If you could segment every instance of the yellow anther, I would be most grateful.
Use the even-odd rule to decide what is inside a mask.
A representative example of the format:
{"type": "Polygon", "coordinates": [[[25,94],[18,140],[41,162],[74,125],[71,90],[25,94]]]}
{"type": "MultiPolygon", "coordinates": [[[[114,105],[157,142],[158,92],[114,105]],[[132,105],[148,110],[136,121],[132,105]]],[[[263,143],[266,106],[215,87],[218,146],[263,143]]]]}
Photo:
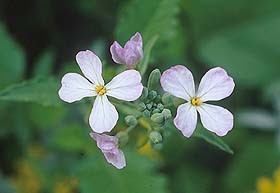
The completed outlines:
{"type": "Polygon", "coordinates": [[[101,96],[105,94],[106,94],[106,87],[104,86],[99,85],[95,87],[95,90],[97,94],[101,96]]]}
{"type": "Polygon", "coordinates": [[[191,100],[191,104],[194,106],[198,106],[202,104],[202,100],[197,97],[193,97],[191,100]]]}

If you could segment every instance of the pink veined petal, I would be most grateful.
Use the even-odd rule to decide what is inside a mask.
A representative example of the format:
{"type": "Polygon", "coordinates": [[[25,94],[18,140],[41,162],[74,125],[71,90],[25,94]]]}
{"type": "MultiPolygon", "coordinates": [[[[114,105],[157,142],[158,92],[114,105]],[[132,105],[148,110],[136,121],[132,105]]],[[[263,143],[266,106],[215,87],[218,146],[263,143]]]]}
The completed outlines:
{"type": "Polygon", "coordinates": [[[220,100],[227,97],[232,93],[235,86],[233,79],[229,76],[225,70],[219,67],[215,67],[217,68],[210,69],[202,78],[197,92],[197,96],[201,98],[202,101],[213,101],[220,100]]]}
{"type": "Polygon", "coordinates": [[[116,149],[116,152],[112,153],[114,152],[103,152],[104,155],[108,163],[112,164],[112,165],[118,169],[121,169],[125,167],[126,166],[126,162],[124,154],[122,150],[118,149],[116,149]]]}
{"type": "Polygon", "coordinates": [[[115,107],[109,102],[108,98],[104,95],[102,96],[97,96],[94,103],[93,108],[90,115],[89,119],[89,123],[93,131],[97,133],[109,132],[113,129],[117,122],[118,118],[118,113],[115,107]]]}
{"type": "Polygon", "coordinates": [[[105,151],[109,151],[116,148],[118,143],[118,139],[117,137],[104,134],[100,134],[92,132],[90,134],[91,138],[95,140],[97,143],[98,148],[100,148],[100,149],[105,151]]]}
{"type": "Polygon", "coordinates": [[[140,33],[138,32],[136,32],[130,39],[130,41],[132,41],[138,44],[136,45],[142,48],[142,37],[140,33]]]}
{"type": "Polygon", "coordinates": [[[64,75],[61,81],[62,86],[61,87],[58,93],[60,98],[64,101],[70,103],[81,100],[81,99],[85,97],[89,97],[96,96],[96,92],[92,89],[94,89],[94,85],[90,83],[87,79],[76,73],[68,73],[64,75]]]}
{"type": "Polygon", "coordinates": [[[130,45],[125,47],[124,50],[124,56],[125,62],[124,64],[131,68],[135,66],[140,60],[142,58],[142,54],[137,48],[137,47],[130,44],[130,45]]]}
{"type": "Polygon", "coordinates": [[[124,49],[117,43],[119,42],[113,41],[115,42],[111,45],[110,50],[112,57],[113,61],[119,64],[125,64],[124,53],[124,49]]]}
{"type": "Polygon", "coordinates": [[[174,123],[176,127],[180,130],[185,137],[190,137],[193,133],[196,127],[197,123],[197,112],[195,107],[193,107],[189,102],[179,106],[177,110],[177,114],[174,120],[174,123]]]}
{"type": "Polygon", "coordinates": [[[142,41],[142,37],[140,33],[138,32],[133,36],[131,37],[129,41],[127,41],[124,47],[124,55],[125,65],[129,66],[127,67],[132,67],[136,65],[142,58],[143,56],[142,41]]]}
{"type": "Polygon", "coordinates": [[[102,77],[102,64],[98,56],[96,55],[92,52],[88,50],[84,51],[80,51],[76,56],[76,60],[81,70],[85,76],[87,78],[95,85],[104,85],[104,81],[102,77]]]}
{"type": "Polygon", "coordinates": [[[127,70],[123,72],[114,77],[106,86],[107,90],[107,95],[110,96],[114,97],[121,100],[129,101],[133,101],[137,99],[141,96],[143,88],[143,86],[141,82],[141,76],[139,72],[135,70],[127,70]]]}
{"type": "Polygon", "coordinates": [[[177,66],[172,67],[164,72],[163,73],[160,80],[163,90],[175,96],[183,99],[188,100],[195,95],[195,88],[193,76],[191,72],[184,66],[180,65],[175,65],[177,66]]]}
{"type": "Polygon", "coordinates": [[[200,115],[201,121],[204,127],[210,131],[211,131],[215,133],[219,136],[225,136],[233,127],[233,116],[231,112],[224,108],[219,106],[207,104],[203,103],[203,104],[197,107],[197,109],[200,115]]]}

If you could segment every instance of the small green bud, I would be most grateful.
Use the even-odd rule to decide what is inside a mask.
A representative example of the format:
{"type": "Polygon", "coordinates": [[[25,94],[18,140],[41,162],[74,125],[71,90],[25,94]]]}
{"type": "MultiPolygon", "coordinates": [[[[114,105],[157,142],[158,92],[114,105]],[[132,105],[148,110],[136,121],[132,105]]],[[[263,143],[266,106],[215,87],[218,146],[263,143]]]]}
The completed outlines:
{"type": "Polygon", "coordinates": [[[148,103],[150,104],[146,104],[146,108],[149,110],[153,109],[152,108],[152,104],[148,103]]]}
{"type": "Polygon", "coordinates": [[[157,131],[153,131],[149,133],[149,138],[152,143],[152,144],[156,144],[161,143],[163,139],[161,134],[157,131]]]}
{"type": "Polygon", "coordinates": [[[131,115],[129,115],[125,117],[125,123],[129,126],[133,126],[133,127],[137,125],[138,123],[138,122],[135,116],[131,115]]]}
{"type": "Polygon", "coordinates": [[[137,107],[139,111],[144,111],[146,108],[146,106],[144,102],[140,102],[138,105],[138,107],[137,107]]]}
{"type": "Polygon", "coordinates": [[[117,133],[116,136],[119,140],[119,144],[121,147],[125,146],[128,142],[129,138],[128,133],[124,131],[121,131],[117,133]]]}
{"type": "Polygon", "coordinates": [[[145,87],[143,87],[143,90],[141,95],[140,100],[143,100],[147,98],[148,96],[148,89],[145,87]]]}
{"type": "Polygon", "coordinates": [[[160,95],[157,95],[156,99],[155,100],[156,103],[160,103],[161,101],[162,100],[160,95]]]}
{"type": "Polygon", "coordinates": [[[151,143],[152,148],[158,151],[162,149],[163,145],[162,143],[155,144],[151,143]]]}
{"type": "Polygon", "coordinates": [[[148,98],[152,100],[156,98],[157,96],[157,92],[153,90],[151,90],[148,95],[148,98]]]}
{"type": "Polygon", "coordinates": [[[161,112],[164,108],[164,105],[160,103],[157,105],[157,110],[158,108],[161,112]]]}
{"type": "Polygon", "coordinates": [[[172,117],[171,111],[168,109],[163,109],[163,111],[161,112],[165,119],[168,119],[172,117]]]}
{"type": "Polygon", "coordinates": [[[161,73],[159,69],[154,69],[150,74],[149,76],[148,83],[147,85],[149,90],[156,90],[160,82],[161,73]]]}
{"type": "Polygon", "coordinates": [[[172,95],[171,95],[168,93],[164,93],[162,97],[162,103],[165,105],[169,105],[173,104],[173,99],[172,95]]]}
{"type": "Polygon", "coordinates": [[[151,114],[149,110],[145,109],[142,114],[144,115],[142,116],[146,118],[150,117],[150,113],[151,114]]]}
{"type": "Polygon", "coordinates": [[[158,109],[154,109],[152,112],[153,114],[162,112],[158,109]]]}
{"type": "Polygon", "coordinates": [[[165,119],[163,115],[160,113],[156,113],[152,115],[151,118],[152,121],[160,125],[163,124],[164,124],[165,119]]]}

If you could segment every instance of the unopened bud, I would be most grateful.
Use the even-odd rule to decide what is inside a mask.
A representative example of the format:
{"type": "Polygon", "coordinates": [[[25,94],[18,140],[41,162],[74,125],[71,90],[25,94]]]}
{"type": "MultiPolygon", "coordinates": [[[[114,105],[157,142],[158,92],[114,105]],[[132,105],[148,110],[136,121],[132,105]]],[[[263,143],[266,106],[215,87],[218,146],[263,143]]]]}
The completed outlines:
{"type": "Polygon", "coordinates": [[[159,69],[154,69],[150,74],[149,76],[148,83],[147,85],[149,90],[156,90],[160,82],[161,73],[159,69]]]}
{"type": "Polygon", "coordinates": [[[149,110],[145,109],[142,114],[144,115],[142,116],[146,118],[150,117],[150,113],[151,114],[149,110]]]}
{"type": "Polygon", "coordinates": [[[143,87],[142,93],[140,97],[140,100],[143,100],[147,98],[148,96],[148,89],[145,87],[143,87]]]}
{"type": "Polygon", "coordinates": [[[153,131],[149,133],[149,138],[152,143],[152,144],[156,144],[161,143],[163,139],[161,134],[157,131],[153,131]]]}
{"type": "Polygon", "coordinates": [[[148,97],[148,98],[152,100],[156,98],[157,96],[157,92],[153,90],[151,90],[150,92],[149,90],[148,97]]]}
{"type": "Polygon", "coordinates": [[[117,133],[116,136],[119,140],[119,144],[121,147],[125,146],[128,142],[129,138],[128,133],[124,131],[121,131],[117,133]]]}
{"type": "Polygon", "coordinates": [[[163,145],[162,143],[155,144],[151,143],[151,147],[156,150],[158,151],[162,149],[163,145]]]}
{"type": "Polygon", "coordinates": [[[160,113],[156,113],[152,115],[151,118],[152,121],[160,125],[164,124],[165,119],[163,115],[160,113]]]}
{"type": "Polygon", "coordinates": [[[153,114],[162,112],[158,109],[154,109],[152,112],[153,114]]]}
{"type": "Polygon", "coordinates": [[[149,110],[153,109],[152,108],[152,104],[146,104],[146,108],[149,110]]]}
{"type": "Polygon", "coordinates": [[[129,126],[133,126],[133,127],[137,125],[138,123],[138,122],[135,116],[131,115],[129,115],[125,117],[125,123],[129,126]]]}
{"type": "Polygon", "coordinates": [[[163,109],[163,111],[161,112],[165,119],[168,119],[172,117],[171,111],[168,109],[163,109]]]}
{"type": "Polygon", "coordinates": [[[146,106],[144,102],[140,102],[138,105],[138,107],[137,107],[139,111],[144,111],[146,108],[146,106]]]}
{"type": "Polygon", "coordinates": [[[164,108],[164,105],[160,103],[158,104],[157,105],[157,110],[158,108],[161,112],[164,108]]]}
{"type": "Polygon", "coordinates": [[[169,105],[173,104],[173,99],[172,95],[171,95],[168,93],[164,93],[162,97],[162,103],[165,105],[169,105]]]}

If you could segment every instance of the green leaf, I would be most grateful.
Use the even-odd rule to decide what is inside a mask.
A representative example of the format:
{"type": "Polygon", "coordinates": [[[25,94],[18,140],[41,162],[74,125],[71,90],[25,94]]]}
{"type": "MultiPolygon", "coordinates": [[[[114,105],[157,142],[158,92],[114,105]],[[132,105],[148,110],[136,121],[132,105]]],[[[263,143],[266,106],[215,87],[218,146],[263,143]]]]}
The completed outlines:
{"type": "Polygon", "coordinates": [[[157,34],[156,36],[152,37],[144,47],[144,57],[141,61],[137,66],[137,67],[139,70],[141,75],[144,75],[147,69],[149,60],[150,58],[151,51],[154,45],[158,38],[157,34]]]}
{"type": "Polygon", "coordinates": [[[187,14],[188,20],[190,21],[193,33],[194,33],[195,39],[201,40],[202,45],[204,43],[203,39],[216,33],[224,29],[231,29],[235,26],[239,25],[243,23],[245,24],[251,21],[262,17],[265,15],[279,12],[280,1],[276,0],[271,0],[267,1],[259,0],[255,0],[253,7],[251,1],[235,0],[236,1],[213,0],[209,1],[201,0],[183,0],[182,5],[187,14]]]}
{"type": "Polygon", "coordinates": [[[209,63],[210,66],[221,66],[227,69],[229,73],[233,76],[235,80],[241,84],[248,86],[264,86],[276,80],[279,76],[279,71],[278,73],[279,65],[280,41],[279,37],[280,31],[280,14],[276,15],[271,15],[255,19],[239,25],[232,25],[232,27],[222,31],[202,42],[199,48],[200,53],[205,60],[209,63]]]}
{"type": "Polygon", "coordinates": [[[209,191],[212,187],[210,186],[212,185],[215,178],[213,173],[212,173],[208,170],[207,170],[209,166],[205,168],[206,167],[199,167],[192,164],[188,164],[188,165],[184,164],[183,166],[176,166],[176,172],[174,172],[174,176],[170,179],[172,180],[170,184],[172,192],[181,193],[179,192],[186,193],[209,193],[209,191]]]}
{"type": "Polygon", "coordinates": [[[54,134],[51,139],[51,144],[55,147],[61,150],[68,151],[86,151],[90,150],[92,144],[92,140],[89,135],[88,132],[85,127],[78,125],[74,124],[70,124],[62,128],[58,128],[56,129],[54,134]]]}
{"type": "Polygon", "coordinates": [[[229,165],[228,169],[223,177],[224,185],[226,188],[226,192],[230,193],[243,192],[248,192],[255,189],[257,179],[264,176],[273,176],[273,172],[279,167],[280,161],[280,155],[279,150],[275,144],[275,142],[272,137],[268,138],[263,136],[258,137],[254,136],[254,139],[251,139],[239,152],[235,154],[234,158],[229,165]]]}
{"type": "Polygon", "coordinates": [[[76,175],[78,176],[80,184],[80,191],[84,193],[111,193],[115,192],[124,193],[167,193],[166,180],[162,175],[155,173],[155,166],[153,162],[145,157],[139,155],[134,153],[124,152],[127,159],[127,165],[123,170],[119,170],[107,163],[104,157],[100,151],[97,155],[85,158],[76,168],[76,175]]]}
{"type": "Polygon", "coordinates": [[[116,35],[119,41],[124,42],[136,32],[141,32],[144,39],[144,43],[150,40],[153,36],[159,35],[161,40],[168,40],[173,36],[176,29],[177,23],[176,16],[179,10],[179,0],[172,0],[174,1],[166,0],[156,0],[152,1],[148,0],[130,0],[124,8],[120,14],[116,29],[116,35]]]}
{"type": "Polygon", "coordinates": [[[0,101],[2,100],[6,101],[15,102],[31,102],[40,104],[46,106],[55,106],[60,105],[60,101],[58,97],[58,89],[59,83],[55,80],[53,78],[50,78],[46,79],[34,79],[10,86],[2,91],[0,93],[0,101]]]}
{"type": "Polygon", "coordinates": [[[232,154],[234,153],[232,149],[220,138],[213,133],[208,131],[205,129],[199,126],[198,126],[195,131],[194,134],[195,137],[201,138],[208,142],[209,143],[230,154],[232,154]]]}
{"type": "Polygon", "coordinates": [[[0,75],[1,79],[0,84],[0,89],[1,89],[10,84],[18,81],[22,78],[24,70],[25,62],[24,54],[22,50],[10,36],[6,31],[2,24],[0,22],[0,75]]]}
{"type": "Polygon", "coordinates": [[[35,64],[35,68],[33,74],[34,77],[44,77],[50,75],[52,71],[52,68],[54,64],[54,57],[52,52],[48,51],[46,51],[40,56],[38,60],[35,64]]]}

